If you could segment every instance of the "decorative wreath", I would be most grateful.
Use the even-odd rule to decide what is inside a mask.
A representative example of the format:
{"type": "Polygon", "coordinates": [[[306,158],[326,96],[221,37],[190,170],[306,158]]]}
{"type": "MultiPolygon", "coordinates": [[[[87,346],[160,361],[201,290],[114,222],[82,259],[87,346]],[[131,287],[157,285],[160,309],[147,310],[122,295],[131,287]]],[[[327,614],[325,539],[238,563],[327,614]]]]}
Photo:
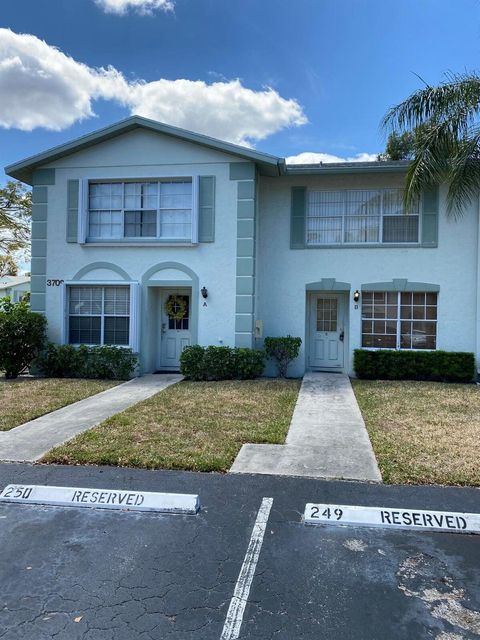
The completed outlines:
{"type": "Polygon", "coordinates": [[[165,306],[166,312],[170,319],[177,321],[182,320],[186,316],[187,310],[187,304],[184,297],[176,295],[170,295],[167,300],[165,306]]]}

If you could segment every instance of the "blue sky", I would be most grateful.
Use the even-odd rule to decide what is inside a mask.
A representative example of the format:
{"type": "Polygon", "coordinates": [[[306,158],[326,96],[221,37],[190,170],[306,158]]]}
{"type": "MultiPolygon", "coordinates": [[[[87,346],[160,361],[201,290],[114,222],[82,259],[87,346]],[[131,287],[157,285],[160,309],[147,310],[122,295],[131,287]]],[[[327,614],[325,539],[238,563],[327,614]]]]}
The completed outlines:
{"type": "Polygon", "coordinates": [[[1,0],[0,26],[14,32],[0,31],[0,166],[4,165],[116,121],[134,112],[258,148],[285,157],[307,152],[350,158],[381,151],[385,143],[378,125],[386,109],[422,85],[415,73],[431,83],[439,82],[446,71],[458,72],[480,68],[480,2],[474,0],[229,0],[1,0]]]}

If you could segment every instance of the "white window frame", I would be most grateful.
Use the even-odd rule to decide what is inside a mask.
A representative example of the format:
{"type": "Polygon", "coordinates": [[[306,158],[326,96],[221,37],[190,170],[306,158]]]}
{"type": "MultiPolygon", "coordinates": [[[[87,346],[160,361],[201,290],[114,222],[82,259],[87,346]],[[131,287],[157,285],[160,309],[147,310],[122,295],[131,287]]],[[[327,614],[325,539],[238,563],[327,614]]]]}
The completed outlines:
{"type": "MultiPolygon", "coordinates": [[[[74,286],[97,287],[106,287],[110,286],[121,287],[129,287],[129,300],[130,304],[129,325],[129,343],[126,345],[103,345],[104,330],[103,321],[104,314],[102,308],[101,339],[101,343],[97,345],[85,345],[88,346],[115,346],[119,348],[131,348],[136,354],[139,350],[139,343],[140,333],[139,329],[140,311],[140,285],[138,281],[108,280],[97,281],[93,280],[75,280],[71,281],[65,281],[62,286],[61,295],[61,307],[63,316],[61,342],[63,344],[71,344],[69,341],[69,297],[68,288],[74,286]]],[[[77,347],[81,345],[76,344],[71,346],[77,347]]]]}
{"type": "Polygon", "coordinates": [[[97,246],[117,244],[121,246],[130,245],[151,245],[190,246],[198,244],[199,186],[200,175],[196,174],[182,176],[176,175],[168,175],[145,177],[112,178],[108,177],[89,177],[79,180],[78,244],[97,246]],[[94,183],[122,183],[133,182],[137,183],[148,182],[183,182],[191,182],[192,188],[191,227],[191,238],[159,238],[160,212],[160,189],[158,189],[158,196],[156,213],[157,229],[157,235],[146,237],[124,237],[125,210],[122,206],[122,236],[111,238],[89,238],[89,184],[94,183]]]}
{"type": "Polygon", "coordinates": [[[410,241],[406,242],[397,241],[393,242],[383,242],[383,225],[384,217],[393,217],[385,214],[384,205],[384,193],[396,189],[402,190],[398,187],[385,187],[377,188],[373,187],[368,189],[319,189],[311,188],[307,190],[307,200],[305,218],[305,243],[307,247],[389,247],[421,246],[422,228],[422,198],[419,199],[418,210],[418,214],[404,214],[407,215],[418,215],[418,240],[413,242],[410,241]],[[368,192],[377,191],[382,193],[379,217],[379,240],[371,242],[349,242],[345,241],[346,220],[351,216],[346,216],[346,194],[353,191],[357,192],[362,191],[368,192]],[[325,243],[319,242],[312,242],[308,240],[308,219],[314,219],[321,218],[321,216],[311,216],[308,214],[309,198],[311,193],[331,193],[335,192],[343,195],[343,212],[341,216],[329,216],[341,218],[341,241],[325,243]]]}
{"type": "MultiPolygon", "coordinates": [[[[397,296],[397,315],[396,319],[380,318],[364,318],[362,304],[360,306],[360,348],[364,350],[376,351],[391,350],[410,352],[410,351],[421,352],[438,351],[438,327],[439,291],[373,291],[365,290],[365,292],[372,293],[395,293],[397,296]],[[409,320],[401,319],[401,293],[420,293],[425,294],[432,293],[436,294],[437,298],[436,305],[437,315],[436,319],[414,320],[409,320]],[[408,322],[431,322],[435,324],[435,349],[427,348],[423,349],[407,348],[401,347],[401,321],[408,322]],[[396,321],[396,347],[363,347],[363,320],[368,321],[396,321]]],[[[362,297],[364,292],[362,289],[362,297]]]]}

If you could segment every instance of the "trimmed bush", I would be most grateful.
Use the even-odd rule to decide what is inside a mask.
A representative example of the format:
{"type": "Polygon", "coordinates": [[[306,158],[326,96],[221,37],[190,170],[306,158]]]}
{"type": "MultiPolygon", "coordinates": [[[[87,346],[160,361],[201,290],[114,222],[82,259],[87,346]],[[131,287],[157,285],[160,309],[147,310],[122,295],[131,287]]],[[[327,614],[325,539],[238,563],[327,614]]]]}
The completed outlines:
{"type": "Polygon", "coordinates": [[[199,345],[192,345],[184,348],[180,356],[180,371],[187,379],[196,380],[204,380],[204,375],[203,361],[205,348],[199,345]]]}
{"type": "Polygon", "coordinates": [[[235,358],[235,377],[241,379],[253,379],[262,375],[265,365],[265,354],[263,351],[246,348],[237,348],[234,350],[235,358]]]}
{"type": "Polygon", "coordinates": [[[475,375],[475,359],[473,353],[465,352],[425,351],[405,351],[383,350],[373,351],[358,349],[354,353],[354,369],[357,377],[367,379],[378,379],[399,380],[403,379],[433,381],[458,382],[469,382],[473,380],[475,375]]]}
{"type": "Polygon", "coordinates": [[[294,359],[298,357],[299,352],[302,341],[300,337],[293,337],[289,335],[285,337],[266,337],[264,341],[265,350],[268,357],[276,361],[277,370],[280,377],[285,378],[287,374],[287,370],[289,365],[294,359]]]}
{"type": "Polygon", "coordinates": [[[202,365],[205,378],[208,380],[223,380],[235,378],[235,361],[234,350],[227,346],[207,346],[204,352],[202,365]]]}
{"type": "Polygon", "coordinates": [[[203,347],[199,345],[193,345],[185,348],[180,357],[180,369],[185,378],[197,381],[236,379],[252,379],[259,376],[264,371],[264,352],[246,348],[233,348],[225,346],[213,346],[203,347]]]}
{"type": "Polygon", "coordinates": [[[70,345],[57,345],[49,343],[46,348],[38,357],[35,362],[36,368],[44,375],[48,377],[63,377],[101,379],[118,379],[123,380],[131,378],[138,363],[138,356],[130,349],[112,346],[95,346],[91,347],[84,345],[77,347],[70,345]]]}
{"type": "Polygon", "coordinates": [[[32,312],[29,307],[28,301],[23,300],[18,303],[12,303],[9,298],[1,298],[0,303],[0,370],[4,370],[6,378],[16,378],[21,373],[30,367],[31,363],[45,344],[46,336],[46,318],[41,314],[32,312]]]}

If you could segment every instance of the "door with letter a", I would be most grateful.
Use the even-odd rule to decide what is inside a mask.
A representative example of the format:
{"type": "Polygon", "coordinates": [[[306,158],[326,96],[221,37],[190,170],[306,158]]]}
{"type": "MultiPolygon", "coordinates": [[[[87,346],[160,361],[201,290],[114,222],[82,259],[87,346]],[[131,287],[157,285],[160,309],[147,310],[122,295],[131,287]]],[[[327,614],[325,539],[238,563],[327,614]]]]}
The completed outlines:
{"type": "Polygon", "coordinates": [[[180,367],[180,355],[184,348],[191,344],[191,291],[188,289],[174,289],[170,290],[163,290],[160,296],[160,305],[159,316],[161,320],[160,329],[160,346],[159,369],[177,371],[180,367]]]}
{"type": "Polygon", "coordinates": [[[323,294],[319,293],[311,295],[310,308],[310,346],[309,361],[310,367],[315,369],[340,370],[344,367],[344,345],[345,333],[344,320],[345,312],[344,299],[341,294],[323,294]]]}

